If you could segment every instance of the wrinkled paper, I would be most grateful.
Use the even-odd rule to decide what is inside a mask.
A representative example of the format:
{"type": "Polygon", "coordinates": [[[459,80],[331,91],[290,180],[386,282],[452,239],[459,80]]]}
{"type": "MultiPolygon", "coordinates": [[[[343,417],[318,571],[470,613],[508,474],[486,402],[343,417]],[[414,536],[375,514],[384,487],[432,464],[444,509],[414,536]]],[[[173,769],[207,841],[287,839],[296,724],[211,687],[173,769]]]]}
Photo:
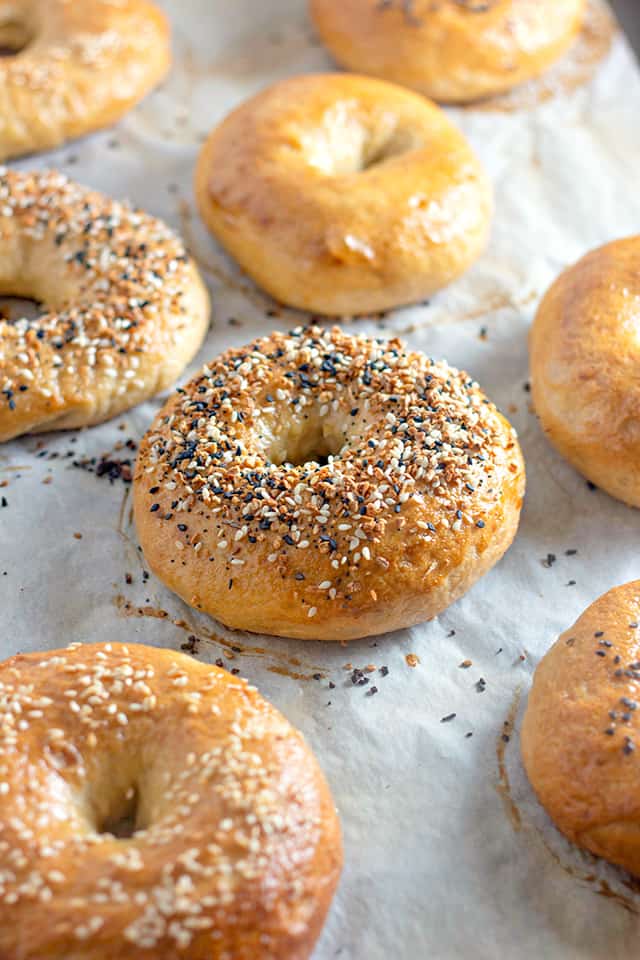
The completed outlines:
{"type": "MultiPolygon", "coordinates": [[[[450,110],[477,150],[495,184],[496,212],[491,243],[485,255],[460,281],[422,306],[348,323],[350,330],[405,337],[411,346],[470,371],[519,431],[527,465],[528,489],[519,536],[500,564],[440,618],[416,628],[343,646],[262,638],[233,633],[191,610],[146,573],[131,520],[126,461],[163,399],[156,399],[101,427],[76,433],[24,438],[0,449],[0,593],[2,656],[80,641],[139,641],[175,648],[185,644],[201,659],[222,662],[246,676],[307,735],[331,783],[344,828],[346,870],[315,957],[319,960],[421,960],[425,958],[626,958],[636,951],[639,900],[624,874],[576,851],[555,831],[532,795],[519,758],[518,727],[535,665],[556,636],[604,590],[638,576],[639,514],[593,489],[549,447],[530,408],[526,333],[540,297],[561,269],[598,244],[639,230],[640,73],[621,36],[588,86],[522,111],[450,110]]],[[[212,291],[212,329],[188,375],[221,350],[305,319],[291,310],[267,316],[274,305],[253,287],[202,228],[194,211],[191,183],[196,154],[205,135],[233,106],[272,80],[304,71],[329,69],[330,61],[314,37],[302,0],[163,1],[174,25],[176,62],[169,80],[117,127],[20,164],[25,167],[53,166],[118,198],[127,198],[182,230],[212,291]]]]}

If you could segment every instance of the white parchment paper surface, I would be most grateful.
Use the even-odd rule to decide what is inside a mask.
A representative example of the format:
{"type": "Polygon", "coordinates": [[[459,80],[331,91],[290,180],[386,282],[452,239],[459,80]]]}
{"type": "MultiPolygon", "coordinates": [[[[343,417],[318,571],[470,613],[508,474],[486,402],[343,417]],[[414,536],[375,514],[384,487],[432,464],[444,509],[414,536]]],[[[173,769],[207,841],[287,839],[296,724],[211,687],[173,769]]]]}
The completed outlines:
{"type": "MultiPolygon", "coordinates": [[[[315,956],[319,960],[421,960],[425,958],[625,958],[637,952],[639,900],[624,875],[577,852],[557,834],[534,800],[518,759],[518,725],[535,665],[558,633],[605,589],[639,576],[640,514],[593,490],[549,447],[529,406],[526,334],[538,301],[558,272],[590,248],[640,229],[640,72],[621,36],[589,86],[523,112],[451,111],[482,158],[496,187],[496,215],[490,249],[468,274],[425,306],[352,322],[351,329],[385,335],[400,331],[411,345],[468,370],[518,428],[528,467],[528,492],[518,539],[501,563],[441,618],[417,628],[343,647],[236,635],[184,606],[153,577],[146,579],[131,520],[128,485],[72,466],[74,461],[135,456],[119,443],[142,436],[162,397],[111,423],[81,433],[23,439],[0,448],[0,492],[8,505],[0,510],[0,652],[2,656],[80,641],[139,641],[176,648],[196,635],[197,656],[239,669],[307,735],[332,785],[344,828],[346,864],[341,887],[315,956]],[[346,664],[377,666],[367,686],[352,685],[346,664]],[[233,653],[228,644],[265,647],[267,653],[233,653]],[[407,665],[406,654],[420,658],[417,667],[407,665]]],[[[199,224],[192,201],[191,174],[202,138],[234,105],[275,78],[331,66],[313,35],[302,0],[163,0],[174,26],[175,64],[170,80],[116,128],[22,165],[57,167],[78,180],[144,207],[182,230],[210,285],[214,307],[211,331],[191,371],[223,349],[279,327],[295,326],[302,316],[286,311],[268,318],[272,305],[234,266],[199,224]]]]}

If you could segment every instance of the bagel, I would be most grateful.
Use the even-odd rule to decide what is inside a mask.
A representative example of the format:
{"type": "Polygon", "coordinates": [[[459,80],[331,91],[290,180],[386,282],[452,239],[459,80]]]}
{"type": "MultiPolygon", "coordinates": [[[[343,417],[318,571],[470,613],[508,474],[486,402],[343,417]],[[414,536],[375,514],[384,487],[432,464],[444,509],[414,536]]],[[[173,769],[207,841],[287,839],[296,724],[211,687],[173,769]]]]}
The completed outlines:
{"type": "Polygon", "coordinates": [[[405,352],[400,340],[381,341],[313,327],[269,336],[221,355],[167,402],[141,444],[134,479],[134,509],[139,539],[151,570],[188,603],[235,628],[276,635],[341,641],[405,627],[435,616],[459,597],[504,554],[516,532],[523,494],[524,468],[515,432],[467,375],[418,353],[405,352]]]}
{"type": "Polygon", "coordinates": [[[310,0],[310,12],[318,34],[337,62],[349,69],[403,85],[441,102],[464,103],[502,93],[540,74],[566,51],[579,32],[585,15],[587,0],[414,0],[310,0]]]}
{"type": "Polygon", "coordinates": [[[177,237],[161,221],[71,182],[55,171],[34,173],[0,170],[0,294],[41,300],[47,312],[35,319],[10,321],[0,317],[0,441],[35,432],[74,428],[98,423],[137,404],[172,383],[195,354],[208,328],[208,296],[197,272],[177,237]]]}
{"type": "Polygon", "coordinates": [[[637,710],[640,675],[640,580],[612,589],[590,606],[570,629],[559,638],[537,667],[522,727],[521,744],[524,766],[537,796],[559,829],[575,844],[640,876],[640,772],[636,747],[640,748],[637,710]]]}
{"type": "Polygon", "coordinates": [[[55,147],[66,141],[116,122],[163,78],[170,64],[169,30],[166,20],[156,5],[144,0],[0,0],[0,45],[16,50],[14,55],[0,59],[0,160],[55,147]]]}
{"type": "Polygon", "coordinates": [[[336,887],[342,860],[340,830],[329,790],[312,754],[299,733],[245,681],[179,653],[149,647],[105,643],[16,656],[0,664],[0,953],[4,960],[133,960],[145,956],[173,960],[299,960],[309,957],[336,887]]]}
{"type": "Polygon", "coordinates": [[[614,242],[593,251],[560,275],[542,301],[530,332],[531,387],[534,406],[547,437],[565,458],[591,482],[629,505],[640,506],[640,345],[637,334],[640,317],[640,235],[614,242]]]}
{"type": "Polygon", "coordinates": [[[329,315],[351,315],[383,310],[423,299],[461,275],[486,247],[492,206],[490,185],[468,142],[439,108],[409,91],[365,77],[331,74],[296,77],[272,86],[233,111],[211,135],[201,151],[196,170],[195,191],[200,213],[207,227],[256,283],[284,304],[329,315]]]}

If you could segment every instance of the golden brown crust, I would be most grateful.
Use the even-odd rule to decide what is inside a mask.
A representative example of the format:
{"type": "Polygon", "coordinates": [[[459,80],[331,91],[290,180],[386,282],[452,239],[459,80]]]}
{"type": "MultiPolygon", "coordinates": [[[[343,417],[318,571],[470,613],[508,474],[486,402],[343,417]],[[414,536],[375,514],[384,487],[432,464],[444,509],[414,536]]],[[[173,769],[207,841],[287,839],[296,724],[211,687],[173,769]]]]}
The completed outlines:
{"type": "Polygon", "coordinates": [[[586,0],[440,0],[436,3],[426,0],[310,0],[310,10],[318,33],[337,61],[348,69],[382,78],[414,89],[440,102],[468,102],[501,93],[540,74],[564,53],[578,33],[584,17],[586,0]]]}
{"type": "Polygon", "coordinates": [[[310,955],[335,890],[342,863],[340,830],[328,787],[303,737],[245,681],[176,652],[137,645],[73,645],[65,650],[16,656],[0,665],[0,955],[6,960],[129,960],[147,957],[180,960],[302,960],[310,955]],[[131,837],[117,837],[102,830],[124,814],[130,814],[138,829],[131,837]]]}
{"type": "Polygon", "coordinates": [[[1,0],[0,14],[7,14],[0,22],[0,40],[18,32],[27,44],[17,55],[0,59],[0,160],[55,147],[67,140],[113,123],[140,100],[163,78],[170,64],[169,30],[167,21],[158,8],[146,0],[30,0],[1,0]]]}
{"type": "Polygon", "coordinates": [[[638,378],[640,347],[637,331],[640,320],[640,237],[632,237],[611,243],[588,254],[558,278],[542,301],[530,333],[531,380],[533,401],[545,432],[555,447],[593,483],[629,505],[640,506],[640,384],[638,378]]]}
{"type": "Polygon", "coordinates": [[[200,212],[209,229],[255,281],[277,299],[292,306],[329,315],[361,314],[419,301],[462,274],[484,249],[488,235],[492,205],[490,185],[468,142],[439,108],[409,91],[366,77],[331,74],[292,78],[267,89],[232,112],[212,134],[200,153],[194,185],[200,212]]]}
{"type": "Polygon", "coordinates": [[[0,294],[30,297],[43,303],[46,313],[32,320],[0,320],[0,442],[26,433],[79,427],[98,423],[136,405],[172,383],[196,353],[208,328],[209,304],[206,289],[179,239],[159,220],[70,181],[54,171],[34,173],[0,170],[0,294]]]}
{"type": "Polygon", "coordinates": [[[640,876],[640,737],[638,733],[640,698],[640,580],[610,590],[587,609],[573,627],[560,636],[538,666],[523,723],[520,743],[525,768],[538,798],[561,831],[576,844],[640,876]]]}
{"type": "Polygon", "coordinates": [[[157,575],[190,604],[237,628],[269,634],[341,641],[408,626],[436,615],[461,595],[504,554],[516,532],[524,489],[524,467],[515,432],[466,375],[417,353],[405,352],[399,340],[377,341],[313,327],[261,339],[222,355],[168,401],[141,444],[134,482],[135,518],[146,560],[157,575]]]}

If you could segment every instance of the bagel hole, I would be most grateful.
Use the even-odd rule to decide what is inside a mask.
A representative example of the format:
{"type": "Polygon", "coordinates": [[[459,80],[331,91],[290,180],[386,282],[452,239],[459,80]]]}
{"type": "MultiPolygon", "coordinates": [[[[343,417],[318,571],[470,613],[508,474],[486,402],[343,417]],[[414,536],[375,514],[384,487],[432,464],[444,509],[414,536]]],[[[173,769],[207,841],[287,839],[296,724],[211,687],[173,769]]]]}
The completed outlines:
{"type": "Polygon", "coordinates": [[[128,839],[144,828],[140,821],[140,799],[137,787],[132,786],[123,793],[108,798],[109,801],[104,811],[96,811],[96,831],[101,834],[109,834],[119,839],[128,839]]]}
{"type": "Polygon", "coordinates": [[[382,111],[375,115],[363,118],[359,115],[357,103],[347,104],[339,103],[326,112],[322,125],[307,134],[302,141],[308,163],[317,170],[328,176],[350,175],[364,172],[404,154],[423,147],[424,141],[419,131],[409,126],[392,111],[382,111]]]}
{"type": "Polygon", "coordinates": [[[0,319],[10,323],[15,323],[23,319],[34,320],[43,315],[46,311],[45,305],[41,302],[35,299],[8,295],[0,295],[0,319]]]}
{"type": "Polygon", "coordinates": [[[270,461],[276,465],[288,464],[295,467],[302,467],[308,464],[326,465],[331,457],[338,456],[345,442],[345,437],[331,424],[316,415],[310,415],[308,418],[279,425],[281,429],[267,449],[267,455],[270,461]]]}
{"type": "Polygon", "coordinates": [[[418,145],[412,133],[405,130],[395,130],[393,135],[380,141],[373,136],[363,151],[359,170],[363,172],[397,157],[416,149],[418,145]]]}
{"type": "Polygon", "coordinates": [[[329,452],[321,452],[313,450],[306,454],[299,456],[290,457],[285,461],[293,466],[304,466],[312,463],[323,467],[329,463],[329,458],[333,455],[329,452]]]}
{"type": "Polygon", "coordinates": [[[323,466],[329,463],[329,458],[335,455],[336,451],[330,449],[328,445],[320,442],[307,444],[303,443],[288,444],[285,452],[279,456],[277,454],[270,458],[272,462],[279,466],[285,463],[295,467],[304,466],[312,463],[323,466]]]}
{"type": "Polygon", "coordinates": [[[24,22],[13,20],[0,21],[0,57],[5,58],[17,56],[29,46],[33,38],[30,30],[24,22]]]}

